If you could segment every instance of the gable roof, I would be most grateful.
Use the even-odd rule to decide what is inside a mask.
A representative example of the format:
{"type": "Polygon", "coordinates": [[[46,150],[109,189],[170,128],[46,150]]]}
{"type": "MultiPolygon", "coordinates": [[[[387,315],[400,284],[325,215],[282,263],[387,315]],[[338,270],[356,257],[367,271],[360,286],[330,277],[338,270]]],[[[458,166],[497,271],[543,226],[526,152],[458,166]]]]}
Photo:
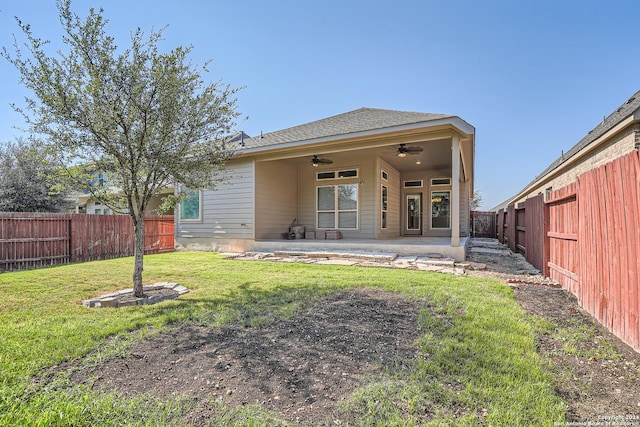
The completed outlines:
{"type": "Polygon", "coordinates": [[[536,182],[540,178],[545,176],[552,171],[557,168],[576,154],[610,130],[623,120],[640,108],[640,90],[633,95],[623,104],[601,122],[569,150],[557,159],[531,182],[524,188],[527,188],[536,182]]]}
{"type": "Polygon", "coordinates": [[[366,131],[377,130],[397,126],[413,124],[455,117],[451,115],[401,111],[367,108],[362,108],[316,121],[250,138],[244,140],[245,148],[249,149],[310,140],[350,134],[366,131]]]}
{"type": "Polygon", "coordinates": [[[542,173],[538,175],[516,195],[494,207],[491,211],[496,211],[507,206],[522,197],[528,190],[546,177],[550,173],[559,168],[586,147],[596,141],[621,122],[626,119],[640,109],[640,89],[624,103],[589,132],[576,144],[559,158],[549,165],[542,173]]]}

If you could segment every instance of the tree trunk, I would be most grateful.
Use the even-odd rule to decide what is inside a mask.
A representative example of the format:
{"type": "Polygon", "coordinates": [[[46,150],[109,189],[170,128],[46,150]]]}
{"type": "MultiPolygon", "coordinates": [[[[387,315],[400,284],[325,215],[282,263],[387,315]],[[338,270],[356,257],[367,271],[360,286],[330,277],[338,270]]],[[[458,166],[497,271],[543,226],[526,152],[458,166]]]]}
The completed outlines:
{"type": "Polygon", "coordinates": [[[145,296],[143,290],[142,276],[143,268],[144,242],[144,217],[142,215],[137,218],[132,216],[134,227],[135,236],[134,253],[133,290],[135,297],[141,298],[145,296]]]}

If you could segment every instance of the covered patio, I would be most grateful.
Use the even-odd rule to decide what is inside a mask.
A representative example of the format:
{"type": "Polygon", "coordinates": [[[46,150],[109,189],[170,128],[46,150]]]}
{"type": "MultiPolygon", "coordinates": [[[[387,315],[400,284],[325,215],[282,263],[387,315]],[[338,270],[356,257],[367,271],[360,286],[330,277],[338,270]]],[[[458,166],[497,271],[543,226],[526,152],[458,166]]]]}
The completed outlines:
{"type": "Polygon", "coordinates": [[[470,201],[473,190],[475,129],[457,116],[363,108],[346,113],[240,141],[239,153],[227,166],[228,179],[217,188],[194,195],[194,203],[200,209],[193,218],[178,218],[176,239],[179,246],[208,248],[228,252],[287,250],[342,250],[397,253],[401,255],[419,255],[436,254],[464,261],[469,233],[470,201]],[[282,237],[295,225],[304,226],[309,239],[286,240],[282,237]],[[333,240],[324,233],[339,232],[342,239],[333,240]]]}
{"type": "Polygon", "coordinates": [[[398,256],[425,256],[438,254],[444,257],[451,258],[458,262],[464,262],[469,243],[469,237],[460,237],[460,246],[452,246],[451,237],[403,237],[394,239],[363,239],[351,238],[335,240],[317,240],[307,239],[285,240],[256,240],[252,250],[257,251],[274,252],[278,251],[289,252],[346,252],[374,256],[378,254],[394,254],[398,256]]]}

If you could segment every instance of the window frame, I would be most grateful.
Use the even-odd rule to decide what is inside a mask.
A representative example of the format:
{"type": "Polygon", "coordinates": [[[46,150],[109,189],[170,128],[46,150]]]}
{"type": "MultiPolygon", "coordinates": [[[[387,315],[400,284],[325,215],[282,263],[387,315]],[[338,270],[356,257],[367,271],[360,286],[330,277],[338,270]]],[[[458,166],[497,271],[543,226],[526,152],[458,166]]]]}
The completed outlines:
{"type": "Polygon", "coordinates": [[[197,218],[183,218],[183,211],[184,201],[181,201],[178,206],[178,219],[180,223],[202,223],[202,210],[203,194],[202,190],[198,189],[197,190],[189,189],[185,187],[181,187],[180,190],[181,192],[186,193],[190,191],[198,193],[198,206],[197,210],[198,214],[197,218]]]}
{"type": "Polygon", "coordinates": [[[431,212],[430,217],[430,228],[433,230],[451,230],[451,190],[438,190],[436,191],[431,191],[430,196],[431,196],[430,201],[431,212]],[[434,219],[433,211],[434,205],[434,196],[439,193],[447,193],[449,202],[448,209],[448,223],[447,227],[434,227],[433,221],[434,219]]]}
{"type": "Polygon", "coordinates": [[[316,181],[334,180],[357,179],[359,176],[359,168],[345,168],[343,169],[339,169],[319,171],[316,172],[316,181]],[[347,173],[355,172],[355,175],[351,176],[340,176],[341,173],[347,173]],[[332,176],[322,177],[319,176],[325,174],[332,174],[332,176]]]}
{"type": "Polygon", "coordinates": [[[381,218],[380,229],[384,230],[388,229],[388,186],[382,183],[381,188],[381,218]]]}
{"type": "Polygon", "coordinates": [[[451,177],[440,177],[438,178],[431,178],[430,182],[432,187],[446,187],[451,186],[451,177]],[[445,183],[438,183],[435,181],[439,181],[440,180],[447,180],[447,182],[445,183]]]}
{"type": "Polygon", "coordinates": [[[343,230],[359,230],[359,212],[360,204],[359,200],[360,194],[358,183],[342,183],[340,184],[320,185],[316,186],[315,195],[315,200],[316,206],[315,213],[316,229],[326,230],[330,229],[343,230]],[[339,187],[344,187],[346,186],[351,186],[355,189],[356,195],[355,199],[356,209],[339,209],[339,187]],[[319,192],[321,188],[334,188],[334,204],[333,209],[319,209],[319,192]],[[355,212],[355,228],[350,228],[340,227],[339,218],[340,213],[347,213],[350,212],[355,212]],[[320,227],[320,213],[330,213],[334,213],[333,227],[320,227]]]}
{"type": "Polygon", "coordinates": [[[407,189],[422,188],[424,187],[424,180],[420,179],[416,179],[414,180],[407,180],[403,181],[403,188],[407,189]],[[410,183],[415,183],[419,185],[406,185],[410,183]]]}

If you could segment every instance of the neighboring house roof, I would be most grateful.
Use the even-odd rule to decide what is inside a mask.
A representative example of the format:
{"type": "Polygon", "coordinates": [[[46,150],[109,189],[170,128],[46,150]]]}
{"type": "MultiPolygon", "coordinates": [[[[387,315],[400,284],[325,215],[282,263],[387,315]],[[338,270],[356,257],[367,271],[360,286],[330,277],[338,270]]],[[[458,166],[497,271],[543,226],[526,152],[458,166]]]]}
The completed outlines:
{"type": "Polygon", "coordinates": [[[244,146],[245,139],[246,140],[250,138],[249,134],[248,136],[244,131],[239,131],[232,136],[231,137],[228,142],[231,143],[236,142],[243,146],[244,146]]]}
{"type": "Polygon", "coordinates": [[[624,103],[594,128],[576,144],[552,163],[540,174],[528,184],[524,187],[522,191],[515,196],[498,205],[492,209],[496,211],[507,206],[512,200],[516,199],[530,187],[534,186],[538,182],[555,170],[559,168],[586,147],[593,143],[612,129],[621,122],[640,109],[640,89],[624,103]]]}
{"type": "Polygon", "coordinates": [[[539,177],[543,177],[558,167],[577,153],[603,135],[624,119],[636,111],[640,106],[640,91],[638,91],[623,104],[593,129],[575,145],[554,162],[531,182],[524,188],[528,187],[537,181],[539,177]]]}
{"type": "Polygon", "coordinates": [[[356,110],[282,130],[243,140],[247,149],[263,147],[335,136],[352,134],[365,131],[377,130],[397,126],[413,124],[455,117],[451,115],[401,111],[367,108],[361,108],[356,110]]]}

